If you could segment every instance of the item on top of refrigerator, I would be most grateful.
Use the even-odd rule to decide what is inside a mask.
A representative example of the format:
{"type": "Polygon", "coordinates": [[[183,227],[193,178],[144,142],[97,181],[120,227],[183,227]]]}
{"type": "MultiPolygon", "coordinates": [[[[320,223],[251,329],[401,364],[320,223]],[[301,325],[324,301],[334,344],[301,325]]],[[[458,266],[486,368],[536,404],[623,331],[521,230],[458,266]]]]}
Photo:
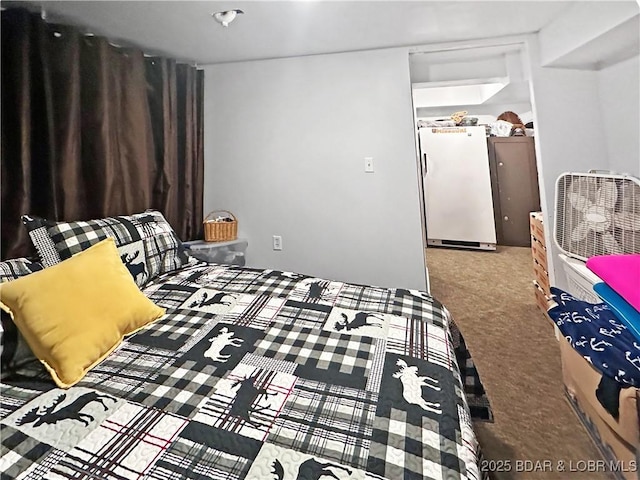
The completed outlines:
{"type": "Polygon", "coordinates": [[[515,113],[511,111],[505,111],[497,117],[497,120],[503,120],[511,123],[515,125],[523,125],[523,123],[519,116],[515,113]]]}
{"type": "Polygon", "coordinates": [[[453,113],[450,118],[458,125],[467,114],[469,112],[465,111],[459,111],[454,113],[453,113]]]}
{"type": "Polygon", "coordinates": [[[476,126],[478,123],[478,118],[476,117],[464,117],[459,123],[459,125],[464,126],[476,126]]]}
{"type": "Polygon", "coordinates": [[[451,120],[420,120],[417,122],[418,128],[435,127],[453,127],[457,125],[451,120]]]}
{"type": "Polygon", "coordinates": [[[529,137],[531,137],[535,136],[535,132],[534,125],[533,121],[531,121],[525,124],[525,135],[529,137]]]}
{"type": "Polygon", "coordinates": [[[512,126],[511,135],[514,136],[525,136],[525,126],[519,116],[515,113],[511,111],[505,111],[497,117],[497,120],[503,120],[509,122],[514,126],[512,126]]]}
{"type": "Polygon", "coordinates": [[[491,135],[499,137],[509,137],[513,128],[513,124],[507,121],[502,120],[498,120],[490,124],[491,128],[491,135]]]}

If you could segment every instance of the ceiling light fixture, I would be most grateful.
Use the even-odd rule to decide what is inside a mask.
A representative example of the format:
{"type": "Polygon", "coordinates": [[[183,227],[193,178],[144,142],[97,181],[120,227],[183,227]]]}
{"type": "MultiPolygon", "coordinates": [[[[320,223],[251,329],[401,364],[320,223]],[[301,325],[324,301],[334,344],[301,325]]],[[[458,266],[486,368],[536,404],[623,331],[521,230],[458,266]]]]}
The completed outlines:
{"type": "Polygon", "coordinates": [[[235,19],[238,14],[243,14],[244,12],[239,9],[231,10],[213,13],[212,16],[214,19],[224,27],[228,27],[229,24],[235,19]]]}

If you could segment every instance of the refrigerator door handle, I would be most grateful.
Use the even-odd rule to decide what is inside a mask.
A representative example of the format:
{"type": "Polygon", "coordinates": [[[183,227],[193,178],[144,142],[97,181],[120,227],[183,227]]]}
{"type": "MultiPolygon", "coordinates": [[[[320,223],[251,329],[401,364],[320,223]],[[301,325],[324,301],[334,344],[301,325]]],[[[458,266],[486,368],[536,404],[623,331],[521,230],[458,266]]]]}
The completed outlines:
{"type": "Polygon", "coordinates": [[[427,154],[425,153],[423,153],[423,167],[422,165],[423,174],[426,175],[428,171],[428,161],[427,154]]]}

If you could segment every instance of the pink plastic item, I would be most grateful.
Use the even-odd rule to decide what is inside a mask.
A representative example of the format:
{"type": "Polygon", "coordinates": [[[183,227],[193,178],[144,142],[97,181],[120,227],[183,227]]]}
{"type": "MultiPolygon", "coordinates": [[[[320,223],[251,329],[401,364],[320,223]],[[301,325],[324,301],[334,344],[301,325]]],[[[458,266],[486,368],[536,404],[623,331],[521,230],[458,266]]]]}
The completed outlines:
{"type": "Polygon", "coordinates": [[[611,255],[595,256],[588,259],[585,265],[605,282],[608,286],[616,292],[638,311],[640,311],[640,255],[636,254],[630,255],[611,255]]]}

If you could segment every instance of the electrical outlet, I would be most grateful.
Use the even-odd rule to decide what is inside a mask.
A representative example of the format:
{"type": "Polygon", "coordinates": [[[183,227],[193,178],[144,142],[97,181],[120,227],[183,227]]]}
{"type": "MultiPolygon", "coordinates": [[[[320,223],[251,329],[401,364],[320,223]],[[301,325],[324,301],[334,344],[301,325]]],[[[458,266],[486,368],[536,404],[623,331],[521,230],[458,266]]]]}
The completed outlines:
{"type": "Polygon", "coordinates": [[[273,250],[282,250],[282,237],[278,235],[275,235],[272,237],[273,241],[273,250]]]}
{"type": "Polygon", "coordinates": [[[368,173],[372,173],[374,172],[373,157],[366,157],[364,158],[365,162],[365,172],[368,173]]]}

